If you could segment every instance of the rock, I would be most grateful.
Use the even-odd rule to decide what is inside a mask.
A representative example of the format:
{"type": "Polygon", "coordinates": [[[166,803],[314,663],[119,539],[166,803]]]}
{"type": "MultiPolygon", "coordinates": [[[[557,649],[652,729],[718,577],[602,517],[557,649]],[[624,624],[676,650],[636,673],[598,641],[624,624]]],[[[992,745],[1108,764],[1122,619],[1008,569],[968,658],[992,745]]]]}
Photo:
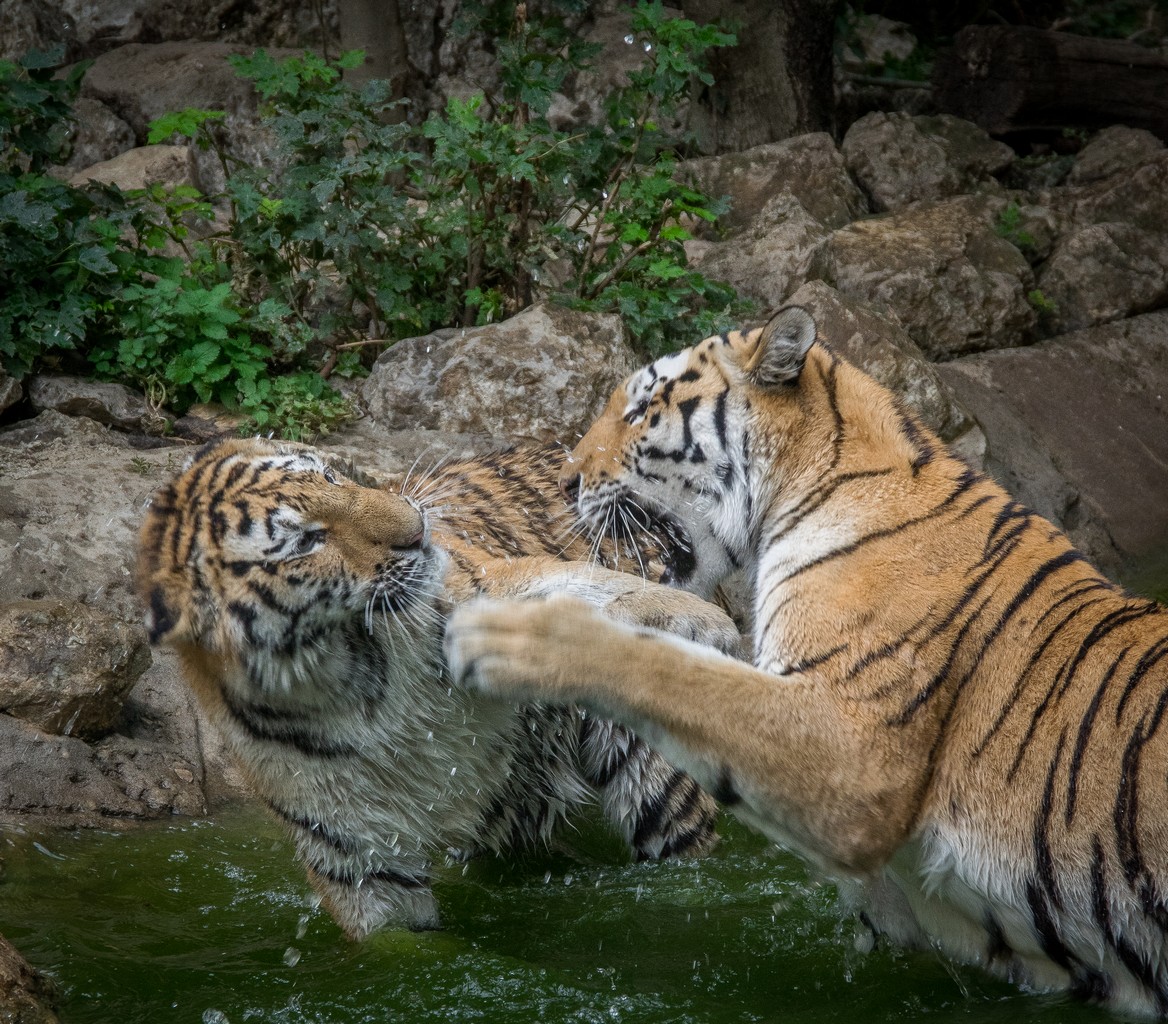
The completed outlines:
{"type": "Polygon", "coordinates": [[[1108,322],[1168,304],[1168,150],[1134,168],[1082,186],[1056,189],[1037,198],[1049,208],[1060,229],[1048,261],[1038,270],[1037,285],[1045,299],[1054,306],[1047,333],[1059,333],[1108,322]]]}
{"type": "Polygon", "coordinates": [[[540,304],[527,309],[502,323],[459,330],[444,329],[429,335],[401,340],[378,359],[362,391],[369,414],[383,429],[419,428],[467,433],[482,433],[519,440],[572,442],[584,433],[622,379],[637,365],[619,316],[588,314],[540,304]]]}
{"type": "Polygon", "coordinates": [[[46,732],[96,740],[112,732],[119,717],[125,697],[152,661],[144,629],[136,621],[133,625],[77,602],[43,600],[0,603],[0,711],[32,724],[46,732]]]}
{"type": "Polygon", "coordinates": [[[704,243],[701,252],[690,249],[692,262],[707,278],[727,282],[745,297],[755,300],[765,308],[778,307],[786,301],[786,297],[806,279],[810,262],[830,237],[831,231],[809,214],[796,197],[784,190],[770,200],[746,231],[724,242],[704,243]]]}
{"type": "Polygon", "coordinates": [[[1155,135],[1144,129],[1135,129],[1122,125],[1115,125],[1099,132],[1080,150],[1066,179],[1068,185],[1080,185],[1108,178],[1125,171],[1132,171],[1163,155],[1166,147],[1155,135]]]}
{"type": "Polygon", "coordinates": [[[127,439],[93,420],[83,416],[69,416],[51,409],[43,411],[30,419],[21,420],[0,429],[0,446],[13,446],[46,443],[54,439],[66,437],[79,438],[83,436],[114,445],[129,445],[127,439]]]}
{"type": "Polygon", "coordinates": [[[7,1024],[58,1024],[58,1018],[54,1010],[58,995],[56,987],[51,980],[32,968],[9,942],[0,935],[0,1019],[7,1024]]]}
{"type": "Polygon", "coordinates": [[[73,106],[76,128],[71,155],[64,166],[72,173],[112,159],[119,154],[131,149],[137,144],[133,130],[128,123],[112,111],[106,104],[87,96],[79,96],[73,106]]]}
{"type": "Polygon", "coordinates": [[[806,276],[827,282],[848,297],[862,299],[882,311],[891,311],[930,359],[945,359],[971,352],[1027,343],[1038,319],[1026,296],[1035,286],[1030,267],[1017,248],[998,235],[993,226],[1005,203],[986,197],[965,197],[928,203],[854,223],[833,233],[812,257],[806,276]]]}
{"type": "Polygon", "coordinates": [[[615,89],[629,86],[629,72],[635,71],[643,64],[645,55],[638,44],[624,41],[630,34],[630,13],[626,9],[610,12],[597,12],[591,23],[581,27],[580,35],[584,43],[599,47],[599,51],[589,61],[590,66],[574,75],[570,96],[561,93],[555,94],[548,113],[549,123],[557,130],[573,130],[584,125],[604,122],[606,97],[615,89]]]}
{"type": "MultiPolygon", "coordinates": [[[[221,0],[197,0],[180,6],[149,0],[54,0],[48,3],[37,0],[0,4],[0,59],[17,60],[30,49],[49,50],[60,44],[68,61],[93,56],[127,44],[170,39],[213,39],[241,44],[247,48],[283,46],[300,47],[319,44],[322,20],[335,20],[335,12],[318,10],[300,5],[289,6],[279,0],[250,0],[245,9],[225,10],[221,0]]],[[[330,25],[331,38],[336,39],[336,24],[330,25]]]]}
{"type": "Polygon", "coordinates": [[[21,821],[33,814],[48,823],[95,827],[110,819],[155,819],[178,814],[205,814],[207,808],[199,782],[201,767],[147,741],[114,737],[94,747],[75,737],[51,736],[8,715],[0,715],[0,820],[21,821]]]}
{"type": "Polygon", "coordinates": [[[1168,433],[1163,428],[1168,406],[1168,312],[1162,311],[1068,335],[1025,348],[969,356],[937,367],[938,373],[980,423],[987,437],[987,468],[1015,497],[1064,528],[1075,543],[1108,573],[1127,579],[1158,573],[1161,584],[1168,573],[1168,433]]]}
{"type": "Polygon", "coordinates": [[[116,185],[124,191],[148,188],[156,183],[171,187],[179,185],[197,185],[191,150],[184,146],[157,145],[126,150],[108,160],[80,169],[71,176],[69,183],[78,188],[90,181],[116,185]]]}
{"type": "Polygon", "coordinates": [[[925,424],[976,462],[984,446],[984,438],[974,419],[959,402],[917,345],[899,325],[859,300],[850,300],[821,282],[810,282],[797,290],[788,300],[792,304],[803,306],[814,316],[820,337],[841,355],[899,395],[925,424]]]}
{"type": "Polygon", "coordinates": [[[9,377],[1,367],[0,370],[0,414],[23,398],[23,390],[18,379],[9,377]]]}
{"type": "Polygon", "coordinates": [[[118,383],[94,381],[76,377],[39,375],[32,378],[29,384],[29,398],[34,408],[39,412],[50,410],[70,416],[83,416],[101,424],[125,431],[163,433],[171,420],[150,405],[142,395],[118,383]]]}
{"type": "Polygon", "coordinates": [[[1140,229],[1125,223],[1103,223],[1087,226],[1071,232],[1058,240],[1050,257],[1039,271],[1038,290],[1049,305],[1047,334],[1058,334],[1118,320],[1168,304],[1168,242],[1163,235],[1140,229]]]}
{"type": "Polygon", "coordinates": [[[718,219],[718,228],[731,233],[754,228],[765,208],[778,197],[786,195],[797,201],[808,216],[828,228],[842,227],[867,211],[865,199],[848,174],[843,158],[827,133],[811,133],[729,154],[687,161],[678,168],[679,177],[714,198],[728,195],[732,201],[730,211],[718,219]]]}
{"type": "Polygon", "coordinates": [[[996,190],[1000,186],[990,177],[1008,167],[1015,157],[1012,148],[992,139],[976,125],[948,115],[927,116],[876,112],[864,116],[849,128],[840,147],[845,164],[869,198],[873,210],[879,212],[896,209],[918,201],[934,200],[987,189],[996,190]]]}
{"type": "Polygon", "coordinates": [[[889,57],[901,61],[907,59],[917,47],[917,40],[908,24],[873,14],[861,14],[856,18],[853,26],[855,41],[862,57],[870,66],[882,66],[889,57]]]}
{"type": "Polygon", "coordinates": [[[35,49],[46,49],[41,43],[44,36],[38,23],[37,13],[31,5],[12,3],[0,4],[0,59],[16,62],[29,51],[35,49]]]}
{"type": "Polygon", "coordinates": [[[1057,189],[1038,197],[1039,202],[1050,207],[1070,230],[1101,223],[1125,223],[1147,232],[1168,232],[1168,149],[1158,155],[1123,173],[1076,188],[1068,187],[1057,189]]]}
{"type": "MultiPolygon", "coordinates": [[[[252,46],[206,42],[131,43],[98,56],[83,81],[82,93],[113,108],[130,125],[139,144],[145,144],[150,121],[164,114],[191,107],[224,111],[227,117],[216,125],[227,153],[249,165],[261,166],[270,160],[270,145],[259,128],[258,102],[252,82],[239,77],[226,59],[232,55],[251,55],[252,46]]],[[[223,171],[216,154],[190,146],[200,187],[208,194],[220,191],[224,183],[223,171]]],[[[282,50],[267,47],[274,60],[301,53],[297,50],[282,50]]]]}

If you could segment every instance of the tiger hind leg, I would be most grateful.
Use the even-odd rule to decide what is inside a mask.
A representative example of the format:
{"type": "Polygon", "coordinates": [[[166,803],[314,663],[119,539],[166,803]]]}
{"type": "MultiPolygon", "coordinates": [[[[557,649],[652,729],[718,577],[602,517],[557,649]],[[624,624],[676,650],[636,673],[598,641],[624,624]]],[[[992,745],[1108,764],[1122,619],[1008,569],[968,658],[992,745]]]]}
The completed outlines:
{"type": "Polygon", "coordinates": [[[692,777],[674,768],[629,730],[606,720],[587,715],[581,722],[581,765],[585,780],[598,791],[605,816],[618,828],[640,861],[706,855],[716,844],[717,803],[692,777]]]}

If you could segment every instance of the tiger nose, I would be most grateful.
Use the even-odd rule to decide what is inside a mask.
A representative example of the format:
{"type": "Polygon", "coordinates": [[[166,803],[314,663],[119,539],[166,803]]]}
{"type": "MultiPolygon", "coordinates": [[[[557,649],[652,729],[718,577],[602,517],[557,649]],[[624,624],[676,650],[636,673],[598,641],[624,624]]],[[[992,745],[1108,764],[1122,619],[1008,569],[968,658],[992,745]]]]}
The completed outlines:
{"type": "Polygon", "coordinates": [[[561,475],[559,482],[559,490],[566,501],[570,504],[574,504],[577,500],[579,495],[581,484],[581,474],[577,473],[568,474],[567,472],[561,475]]]}

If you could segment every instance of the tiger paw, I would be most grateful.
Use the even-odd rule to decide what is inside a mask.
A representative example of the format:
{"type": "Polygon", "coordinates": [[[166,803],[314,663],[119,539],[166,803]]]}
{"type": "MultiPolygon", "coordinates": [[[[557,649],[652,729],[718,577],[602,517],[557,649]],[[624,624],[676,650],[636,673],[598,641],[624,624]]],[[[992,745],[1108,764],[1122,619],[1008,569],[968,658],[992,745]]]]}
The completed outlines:
{"type": "Polygon", "coordinates": [[[594,611],[590,605],[574,598],[556,597],[544,600],[516,601],[476,600],[458,608],[447,625],[445,651],[451,676],[455,684],[514,701],[571,699],[571,679],[566,677],[585,665],[597,646],[598,634],[617,626],[594,611]]]}
{"type": "Polygon", "coordinates": [[[653,586],[618,596],[602,607],[603,612],[616,621],[668,633],[717,650],[732,657],[741,658],[746,656],[745,643],[735,623],[721,608],[685,591],[665,587],[653,586]]]}

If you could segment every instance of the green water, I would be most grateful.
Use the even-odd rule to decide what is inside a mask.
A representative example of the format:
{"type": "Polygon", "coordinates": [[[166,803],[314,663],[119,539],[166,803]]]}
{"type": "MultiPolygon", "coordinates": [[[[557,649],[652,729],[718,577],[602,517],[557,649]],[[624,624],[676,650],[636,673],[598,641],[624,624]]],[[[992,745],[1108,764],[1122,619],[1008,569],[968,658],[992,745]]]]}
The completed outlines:
{"type": "Polygon", "coordinates": [[[217,819],[122,832],[0,832],[0,931],[60,984],[64,1024],[307,1022],[646,1022],[839,1021],[1108,1022],[1106,1014],[1059,1000],[1031,997],[928,953],[854,952],[851,925],[840,925],[831,889],[812,884],[800,867],[733,822],[725,822],[720,850],[699,864],[625,864],[613,843],[592,825],[572,837],[568,848],[513,864],[485,863],[444,871],[436,887],[447,925],[442,933],[378,935],[362,944],[347,943],[325,913],[311,908],[302,874],[278,828],[256,813],[240,811],[217,819]]]}

